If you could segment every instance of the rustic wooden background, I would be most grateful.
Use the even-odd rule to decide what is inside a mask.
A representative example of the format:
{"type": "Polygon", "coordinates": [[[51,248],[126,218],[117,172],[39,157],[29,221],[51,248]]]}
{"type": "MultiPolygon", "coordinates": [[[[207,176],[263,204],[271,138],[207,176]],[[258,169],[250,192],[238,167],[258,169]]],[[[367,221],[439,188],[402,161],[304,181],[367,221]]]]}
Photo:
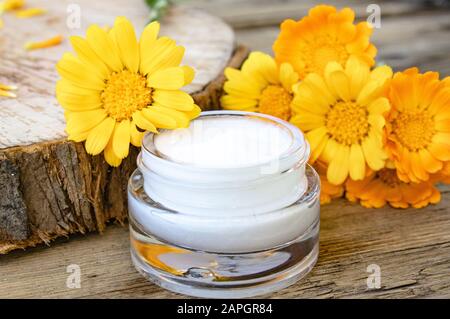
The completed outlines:
{"type": "MultiPolygon", "coordinates": [[[[442,199],[441,204],[418,210],[366,209],[339,199],[321,210],[321,240],[319,261],[309,276],[293,286],[270,296],[276,298],[369,298],[450,297],[450,187],[442,186],[442,199]],[[367,289],[367,267],[370,263],[381,266],[381,289],[367,289]]],[[[44,246],[0,256],[0,297],[9,298],[19,297],[112,298],[185,298],[163,290],[148,282],[135,271],[130,263],[128,229],[114,224],[103,235],[93,234],[53,242],[51,250],[44,246]],[[70,263],[81,266],[81,289],[70,289],[66,287],[67,267],[70,263]]],[[[377,30],[373,38],[379,50],[378,59],[391,65],[397,70],[415,65],[424,70],[437,70],[444,76],[450,75],[450,10],[444,6],[434,8],[431,1],[377,1],[382,11],[381,29],[377,30]]],[[[271,45],[277,34],[279,22],[286,18],[301,18],[316,1],[226,0],[193,0],[183,5],[200,7],[221,17],[235,28],[238,41],[256,50],[271,52],[271,45]]],[[[340,7],[346,5],[355,8],[359,20],[367,17],[366,6],[370,1],[327,1],[340,7]]]]}

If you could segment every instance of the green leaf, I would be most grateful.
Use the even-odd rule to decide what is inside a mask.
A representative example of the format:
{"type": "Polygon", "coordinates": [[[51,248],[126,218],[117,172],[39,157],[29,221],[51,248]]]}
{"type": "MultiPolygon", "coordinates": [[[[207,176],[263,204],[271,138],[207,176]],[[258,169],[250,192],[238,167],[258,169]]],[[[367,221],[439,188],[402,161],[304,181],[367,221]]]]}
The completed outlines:
{"type": "Polygon", "coordinates": [[[149,22],[156,21],[154,20],[159,20],[163,17],[167,10],[170,4],[170,0],[145,0],[146,3],[150,9],[149,20],[149,22]]]}

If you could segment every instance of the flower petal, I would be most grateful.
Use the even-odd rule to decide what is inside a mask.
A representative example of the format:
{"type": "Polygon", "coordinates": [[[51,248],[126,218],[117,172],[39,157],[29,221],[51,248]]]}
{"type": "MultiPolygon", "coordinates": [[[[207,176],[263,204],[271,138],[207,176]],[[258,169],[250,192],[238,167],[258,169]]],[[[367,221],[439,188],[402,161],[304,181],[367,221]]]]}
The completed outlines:
{"type": "Polygon", "coordinates": [[[296,83],[298,82],[299,78],[298,74],[296,73],[291,65],[287,63],[282,63],[280,67],[280,73],[279,71],[280,77],[280,81],[285,90],[289,92],[292,92],[292,86],[296,83]]]}
{"type": "Polygon", "coordinates": [[[184,111],[190,111],[193,107],[194,101],[192,97],[188,93],[181,91],[159,90],[155,90],[152,97],[153,97],[154,101],[163,106],[174,109],[184,111]]]}
{"type": "Polygon", "coordinates": [[[303,131],[309,131],[320,127],[325,125],[325,119],[323,116],[303,111],[301,114],[297,114],[292,116],[290,120],[290,122],[298,127],[303,131]]]}
{"type": "Polygon", "coordinates": [[[156,110],[152,107],[148,108],[146,108],[141,111],[145,118],[155,125],[158,128],[170,129],[174,129],[177,128],[177,124],[176,120],[164,113],[156,110]]]}
{"type": "Polygon", "coordinates": [[[390,110],[390,104],[388,99],[384,97],[380,97],[369,104],[368,109],[368,111],[372,114],[383,114],[390,110]]]}
{"type": "Polygon", "coordinates": [[[430,154],[430,152],[426,149],[422,149],[418,152],[420,159],[422,165],[428,173],[435,173],[443,168],[443,163],[430,154]]]}
{"type": "Polygon", "coordinates": [[[88,65],[84,64],[77,58],[70,53],[65,53],[61,59],[56,66],[58,72],[62,78],[66,79],[80,87],[88,89],[96,90],[100,91],[104,89],[105,85],[104,80],[97,74],[92,72],[88,65]]]}
{"type": "Polygon", "coordinates": [[[346,178],[348,177],[349,169],[349,163],[350,147],[339,144],[335,156],[331,161],[328,167],[327,172],[327,178],[330,183],[335,185],[339,185],[345,182],[346,178]]]}
{"type": "Polygon", "coordinates": [[[435,125],[434,128],[438,131],[443,132],[450,133],[450,118],[446,119],[440,120],[439,121],[435,121],[435,125]]]}
{"type": "Polygon", "coordinates": [[[351,99],[355,100],[362,88],[369,78],[370,70],[367,64],[364,63],[354,56],[351,56],[347,61],[346,65],[345,72],[349,77],[350,85],[350,95],[351,99]]]}
{"type": "Polygon", "coordinates": [[[66,132],[70,135],[83,132],[88,131],[96,126],[102,122],[107,116],[107,115],[104,109],[97,109],[95,110],[86,111],[80,112],[71,112],[67,115],[67,119],[66,132]]]}
{"type": "Polygon", "coordinates": [[[116,156],[113,150],[112,144],[113,140],[113,136],[111,136],[110,140],[106,147],[105,148],[104,153],[104,157],[106,161],[109,165],[113,167],[117,167],[121,164],[122,160],[122,159],[116,156]]]}
{"type": "Polygon", "coordinates": [[[101,28],[97,25],[91,25],[87,30],[87,41],[89,45],[94,51],[104,62],[111,69],[115,71],[120,71],[123,69],[123,65],[120,59],[118,51],[116,46],[112,39],[109,37],[105,30],[101,28]]]}
{"type": "Polygon", "coordinates": [[[58,101],[62,106],[66,110],[74,112],[92,110],[100,108],[102,106],[102,102],[98,93],[87,95],[70,94],[62,92],[57,89],[56,92],[56,97],[58,101]]]}
{"type": "Polygon", "coordinates": [[[350,154],[349,159],[351,164],[349,167],[350,177],[354,180],[362,180],[365,176],[365,170],[366,164],[363,152],[361,146],[358,144],[352,144],[350,148],[350,154]]]}
{"type": "Polygon", "coordinates": [[[130,120],[126,119],[117,124],[114,130],[113,139],[112,145],[114,153],[117,157],[122,159],[127,157],[129,152],[130,136],[130,120]]]}
{"type": "Polygon", "coordinates": [[[327,129],[323,126],[318,128],[317,128],[309,132],[305,135],[310,145],[311,153],[311,161],[313,162],[319,157],[321,152],[318,152],[319,149],[324,147],[323,143],[322,143],[324,139],[327,139],[327,129]]]}
{"type": "Polygon", "coordinates": [[[154,132],[152,133],[156,133],[158,132],[154,124],[150,121],[143,115],[141,111],[137,111],[132,114],[133,121],[138,127],[144,130],[154,132]]]}
{"type": "Polygon", "coordinates": [[[188,116],[190,120],[197,118],[201,113],[202,111],[200,107],[198,105],[194,104],[194,108],[192,110],[185,112],[184,113],[188,116]]]}
{"type": "Polygon", "coordinates": [[[369,136],[368,138],[364,139],[361,146],[362,146],[363,151],[365,159],[369,167],[374,170],[379,170],[384,167],[385,163],[385,155],[382,149],[378,148],[376,144],[377,144],[374,138],[369,136]]]}
{"type": "Polygon", "coordinates": [[[98,125],[90,131],[87,137],[85,145],[86,150],[88,154],[94,155],[98,155],[103,151],[107,144],[110,138],[115,126],[115,120],[109,117],[107,117],[98,125]]]}
{"type": "MultiPolygon", "coordinates": [[[[247,96],[251,98],[259,98],[262,89],[263,88],[256,83],[250,76],[246,74],[242,71],[231,68],[225,68],[225,75],[228,80],[225,84],[224,87],[225,92],[235,95],[232,91],[228,91],[231,89],[241,92],[243,96],[247,96]]],[[[240,93],[236,95],[241,95],[240,93]]]]}
{"type": "Polygon", "coordinates": [[[448,146],[446,147],[450,147],[450,133],[448,133],[436,132],[432,138],[432,142],[435,143],[440,144],[444,144],[448,146]]]}
{"type": "Polygon", "coordinates": [[[259,88],[260,90],[270,84],[279,84],[278,70],[277,65],[272,57],[265,53],[256,51],[250,53],[248,58],[244,62],[241,68],[242,72],[246,75],[253,79],[259,88]]]}
{"type": "Polygon", "coordinates": [[[257,105],[258,101],[255,99],[253,99],[226,94],[221,97],[221,105],[224,109],[233,110],[254,110],[257,105]]]}
{"type": "Polygon", "coordinates": [[[193,80],[195,76],[195,72],[193,68],[189,66],[184,65],[182,68],[184,71],[185,79],[185,83],[183,84],[187,85],[190,84],[193,80]]]}
{"type": "Polygon", "coordinates": [[[179,111],[165,107],[157,106],[158,105],[155,105],[151,106],[151,110],[153,110],[161,114],[167,115],[176,121],[176,127],[179,128],[185,128],[189,126],[190,119],[189,118],[184,112],[179,111]]]}
{"type": "Polygon", "coordinates": [[[141,147],[142,143],[142,140],[145,133],[144,131],[139,131],[134,123],[134,121],[133,120],[130,124],[130,140],[131,144],[137,147],[141,147]]]}
{"type": "Polygon", "coordinates": [[[184,86],[184,70],[180,67],[173,67],[157,71],[152,74],[148,76],[147,82],[149,87],[160,89],[173,90],[177,90],[184,86]]]}
{"type": "Polygon", "coordinates": [[[144,74],[151,74],[159,70],[165,69],[171,67],[179,66],[183,58],[185,51],[184,47],[175,45],[175,42],[173,42],[173,45],[169,45],[164,51],[157,55],[154,55],[144,62],[143,66],[144,74]]]}
{"type": "Polygon", "coordinates": [[[384,128],[385,124],[385,119],[382,115],[378,114],[369,114],[368,118],[368,122],[378,131],[380,131],[384,128]]]}
{"type": "MultiPolygon", "coordinates": [[[[141,56],[140,71],[143,75],[151,74],[160,69],[162,69],[157,66],[164,61],[167,56],[171,56],[177,47],[175,40],[168,37],[161,37],[154,42],[151,46],[144,51],[140,51],[144,54],[141,56]]],[[[172,66],[178,66],[177,64],[172,66]]]]}
{"type": "Polygon", "coordinates": [[[106,79],[111,71],[103,61],[94,51],[89,45],[86,40],[79,36],[71,36],[70,39],[71,44],[81,61],[88,65],[103,78],[106,79]]]}
{"type": "Polygon", "coordinates": [[[411,152],[411,164],[412,172],[416,177],[418,180],[423,181],[427,181],[429,178],[429,176],[425,170],[422,166],[422,162],[418,152],[411,152]]]}
{"type": "Polygon", "coordinates": [[[139,44],[140,56],[140,69],[141,73],[145,74],[147,74],[143,72],[144,68],[143,65],[146,55],[152,51],[154,43],[156,42],[158,34],[160,29],[160,25],[158,21],[153,21],[145,27],[142,33],[139,44]]]}
{"type": "Polygon", "coordinates": [[[344,71],[339,70],[330,73],[327,78],[327,82],[329,87],[335,92],[340,99],[346,101],[350,101],[352,96],[351,95],[349,79],[344,71]]]}
{"type": "Polygon", "coordinates": [[[130,21],[123,17],[117,17],[115,23],[114,27],[114,32],[115,38],[119,51],[119,55],[124,66],[130,71],[134,73],[138,73],[140,61],[139,54],[139,49],[137,41],[133,26],[130,21]]]}

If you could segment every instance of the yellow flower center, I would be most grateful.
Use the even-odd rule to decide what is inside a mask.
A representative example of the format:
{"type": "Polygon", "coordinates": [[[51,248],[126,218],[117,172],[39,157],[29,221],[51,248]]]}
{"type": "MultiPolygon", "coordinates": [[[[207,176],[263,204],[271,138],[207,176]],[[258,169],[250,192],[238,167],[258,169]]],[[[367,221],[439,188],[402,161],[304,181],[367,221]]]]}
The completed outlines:
{"type": "Polygon", "coordinates": [[[397,176],[396,170],[384,168],[385,169],[382,169],[376,173],[381,182],[389,187],[393,188],[397,186],[401,183],[397,176]]]}
{"type": "Polygon", "coordinates": [[[152,89],[147,86],[146,77],[128,70],[121,71],[112,73],[106,82],[106,86],[104,90],[101,94],[101,99],[104,107],[108,115],[118,121],[131,118],[132,114],[136,111],[141,109],[151,104],[152,100],[152,89]]]}
{"type": "Polygon", "coordinates": [[[393,122],[392,130],[401,144],[411,151],[416,151],[425,147],[430,143],[435,132],[433,118],[425,111],[420,112],[409,113],[403,112],[398,115],[393,122]]]}
{"type": "Polygon", "coordinates": [[[354,102],[347,102],[339,101],[334,105],[332,106],[326,115],[325,121],[327,129],[332,138],[336,140],[338,143],[348,145],[357,144],[362,142],[363,138],[367,136],[369,130],[368,115],[366,108],[357,104],[354,102]]]}
{"type": "Polygon", "coordinates": [[[349,56],[344,44],[343,44],[336,38],[329,35],[323,35],[314,38],[313,42],[308,42],[301,46],[302,53],[303,57],[303,62],[306,62],[305,69],[305,74],[312,72],[322,73],[326,66],[328,62],[333,61],[337,61],[343,66],[347,60],[349,56]]]}
{"type": "Polygon", "coordinates": [[[289,120],[291,113],[291,107],[292,95],[286,90],[282,86],[276,85],[269,85],[262,91],[258,107],[258,112],[274,116],[280,118],[284,120],[289,120]]]}

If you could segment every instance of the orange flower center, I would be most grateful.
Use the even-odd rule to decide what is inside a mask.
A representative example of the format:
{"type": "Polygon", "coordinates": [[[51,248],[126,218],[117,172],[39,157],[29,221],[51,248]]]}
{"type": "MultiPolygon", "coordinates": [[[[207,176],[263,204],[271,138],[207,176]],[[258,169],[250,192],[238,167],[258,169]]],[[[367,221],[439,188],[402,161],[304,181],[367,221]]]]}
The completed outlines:
{"type": "Polygon", "coordinates": [[[327,129],[332,138],[341,144],[347,145],[358,144],[367,136],[369,130],[368,115],[366,108],[354,102],[349,102],[339,101],[331,107],[325,117],[325,121],[327,129]]]}
{"type": "Polygon", "coordinates": [[[420,112],[413,112],[409,113],[403,112],[398,115],[393,122],[392,129],[393,134],[395,135],[400,143],[411,151],[416,151],[426,147],[430,143],[435,132],[433,118],[425,111],[420,112]]]}
{"type": "Polygon", "coordinates": [[[382,169],[376,173],[378,178],[380,179],[380,181],[389,187],[393,188],[397,186],[401,183],[397,176],[396,170],[384,168],[385,169],[382,169]]]}
{"type": "Polygon", "coordinates": [[[106,82],[106,86],[104,90],[101,94],[101,99],[104,107],[108,115],[118,121],[131,118],[132,114],[136,111],[141,109],[151,104],[152,102],[152,89],[147,86],[146,77],[128,70],[121,71],[112,73],[106,82]]]}
{"type": "Polygon", "coordinates": [[[261,96],[259,102],[258,111],[261,113],[268,114],[280,118],[284,120],[289,120],[291,113],[291,107],[292,95],[286,90],[282,86],[276,85],[269,85],[262,91],[261,96]]]}
{"type": "Polygon", "coordinates": [[[347,60],[349,55],[344,45],[337,39],[329,35],[323,35],[314,38],[311,42],[307,42],[303,45],[301,45],[301,51],[303,56],[302,60],[306,63],[305,68],[305,74],[312,72],[315,72],[321,74],[329,61],[337,61],[343,66],[347,60]]]}

